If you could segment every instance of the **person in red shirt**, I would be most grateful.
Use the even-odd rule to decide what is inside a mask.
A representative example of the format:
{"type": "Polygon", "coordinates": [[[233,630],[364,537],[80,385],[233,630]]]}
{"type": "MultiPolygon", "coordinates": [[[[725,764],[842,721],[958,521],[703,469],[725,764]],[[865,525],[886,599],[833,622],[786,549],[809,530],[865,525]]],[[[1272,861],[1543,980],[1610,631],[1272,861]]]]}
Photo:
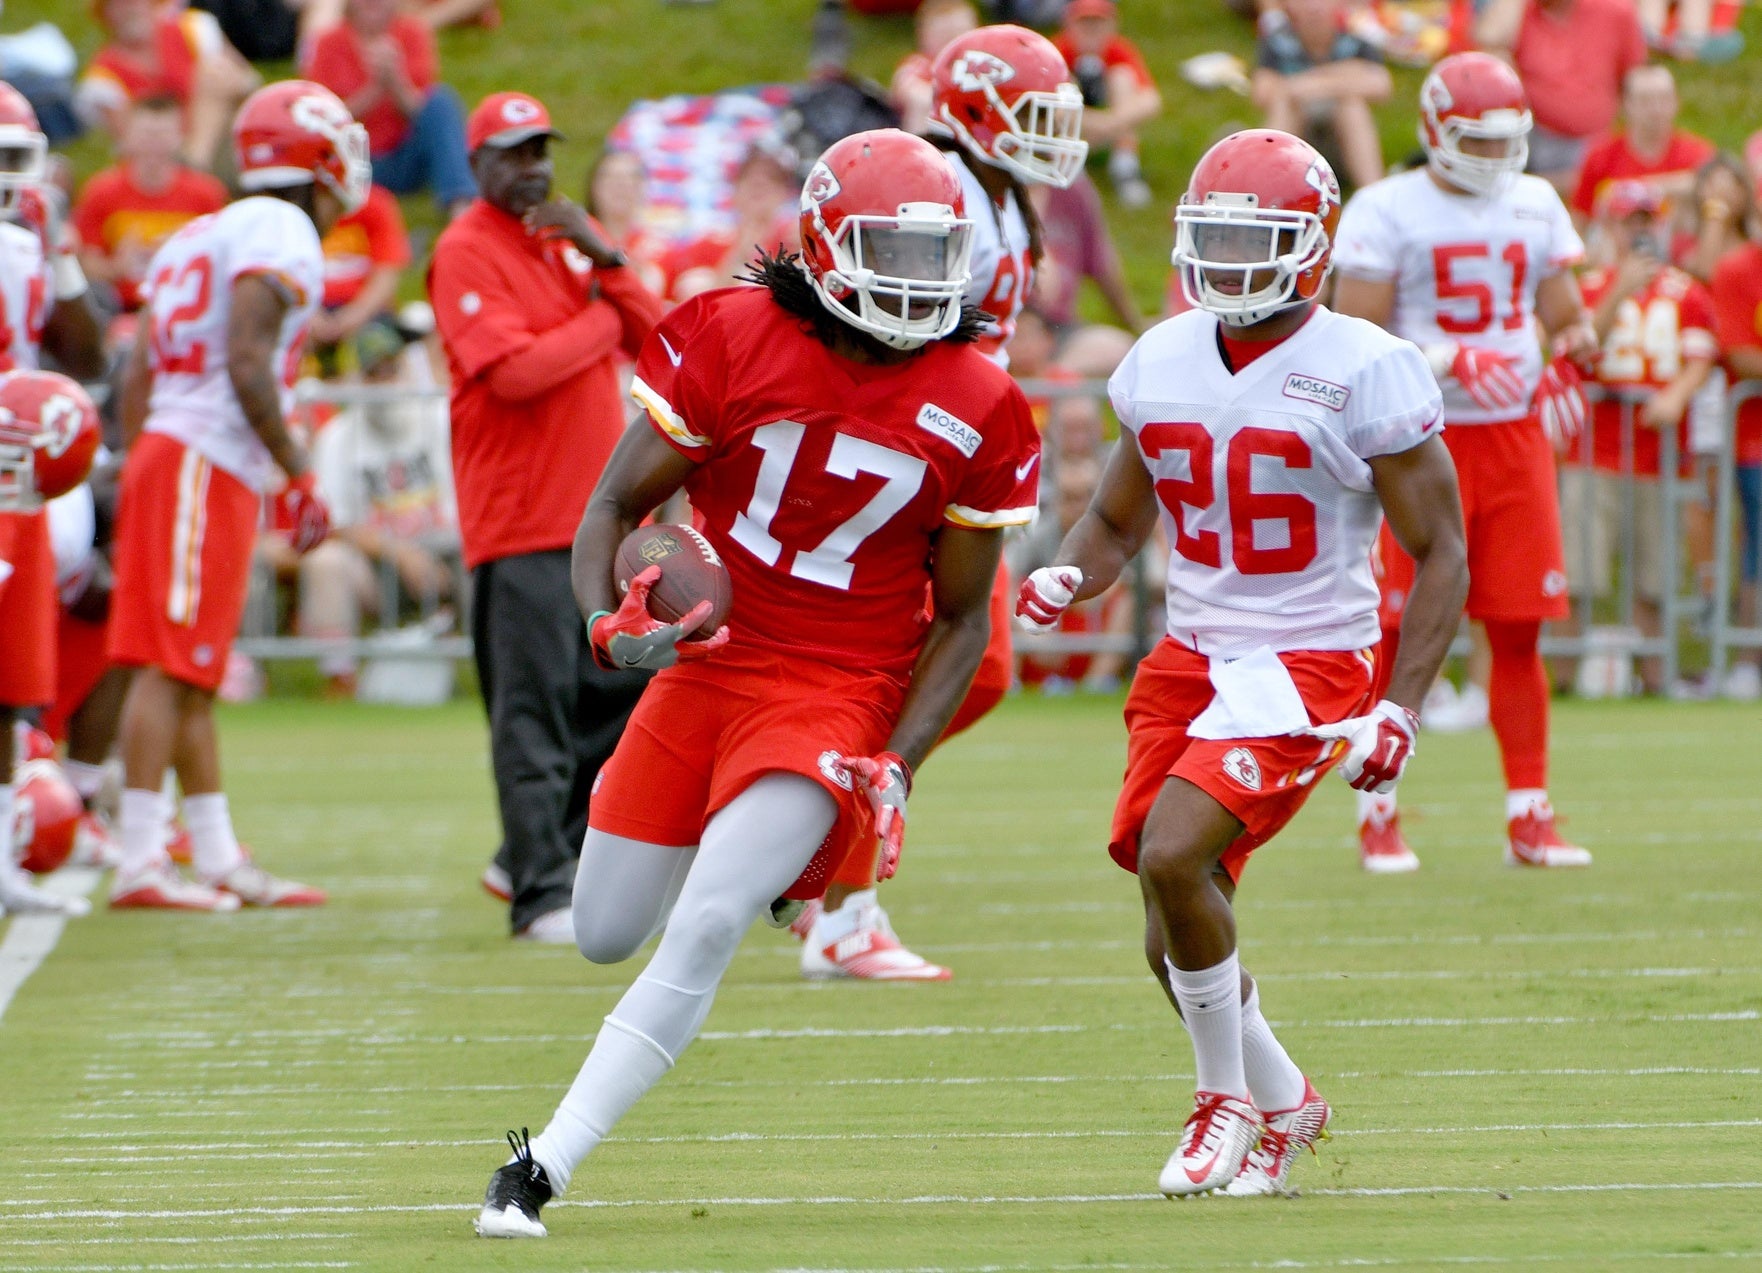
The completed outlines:
{"type": "Polygon", "coordinates": [[[1646,64],[1630,70],[1623,81],[1622,110],[1626,128],[1589,147],[1569,204],[1576,224],[1582,229],[1598,211],[1598,198],[1615,182],[1641,178],[1661,196],[1666,216],[1678,211],[1693,187],[1697,168],[1716,153],[1713,142],[1675,127],[1679,104],[1674,75],[1663,64],[1646,64]]]}
{"type": "Polygon", "coordinates": [[[468,161],[462,107],[452,87],[438,82],[438,53],[432,29],[417,16],[399,12],[397,0],[348,0],[343,21],[323,31],[310,43],[302,60],[302,73],[336,92],[367,129],[376,183],[401,196],[427,189],[448,216],[458,214],[477,191],[468,161]]]}
{"type": "Polygon", "coordinates": [[[570,598],[569,549],[583,508],[624,427],[615,356],[620,349],[634,357],[663,310],[579,206],[553,195],[549,143],[557,136],[544,105],[523,93],[491,94],[472,113],[468,127],[472,168],[483,193],[438,238],[428,274],[429,292],[451,373],[452,456],[464,562],[473,575],[473,637],[481,691],[489,717],[504,841],[484,884],[511,893],[511,930],[527,940],[572,942],[569,906],[590,789],[647,680],[641,674],[597,665],[570,598]]]}
{"type": "Polygon", "coordinates": [[[730,193],[735,224],[689,241],[662,255],[657,264],[666,281],[665,295],[669,301],[681,302],[699,293],[735,283],[756,251],[774,252],[799,248],[796,218],[789,213],[800,186],[793,172],[774,154],[763,147],[754,147],[739,166],[730,193]]]}
{"type": "Polygon", "coordinates": [[[979,14],[970,0],[925,0],[914,12],[914,49],[896,66],[890,81],[890,97],[901,118],[901,128],[918,135],[926,134],[932,115],[932,68],[935,58],[947,44],[979,26],[979,14]]]}
{"type": "Polygon", "coordinates": [[[402,273],[413,257],[398,201],[384,188],[375,184],[361,209],[339,220],[322,241],[326,281],[321,309],[313,317],[308,337],[321,350],[351,339],[368,321],[390,312],[402,273]]]}
{"type": "MultiPolygon", "coordinates": [[[[1714,305],[1716,330],[1727,373],[1734,380],[1762,379],[1762,244],[1753,239],[1724,257],[1715,269],[1710,287],[1714,305]]],[[[1753,398],[1739,405],[1736,417],[1737,484],[1741,510],[1740,588],[1737,620],[1748,627],[1758,623],[1758,578],[1762,573],[1762,398],[1753,398]]],[[[1728,674],[1726,695],[1750,700],[1762,695],[1762,652],[1749,651],[1728,674]]]]}
{"type": "Polygon", "coordinates": [[[94,7],[98,22],[108,38],[90,62],[76,94],[76,107],[88,123],[103,128],[114,140],[121,137],[131,101],[167,95],[177,101],[186,114],[185,157],[192,166],[210,168],[236,106],[262,81],[259,75],[228,42],[212,16],[199,10],[172,11],[155,0],[99,0],[94,7]]]}
{"type": "Polygon", "coordinates": [[[88,278],[112,286],[120,309],[130,313],[142,305],[140,286],[153,252],[171,233],[198,216],[219,210],[227,201],[225,187],[212,176],[189,168],[178,160],[183,138],[181,108],[175,99],[163,96],[142,99],[130,105],[120,144],[121,163],[94,175],[81,191],[71,216],[80,240],[79,257],[88,278]]]}
{"type": "Polygon", "coordinates": [[[1108,171],[1118,199],[1128,208],[1148,207],[1153,195],[1140,170],[1138,129],[1162,111],[1161,96],[1138,48],[1119,33],[1115,0],[1071,0],[1064,10],[1064,27],[1054,41],[1084,95],[1083,135],[1095,148],[1108,150],[1108,171]]]}

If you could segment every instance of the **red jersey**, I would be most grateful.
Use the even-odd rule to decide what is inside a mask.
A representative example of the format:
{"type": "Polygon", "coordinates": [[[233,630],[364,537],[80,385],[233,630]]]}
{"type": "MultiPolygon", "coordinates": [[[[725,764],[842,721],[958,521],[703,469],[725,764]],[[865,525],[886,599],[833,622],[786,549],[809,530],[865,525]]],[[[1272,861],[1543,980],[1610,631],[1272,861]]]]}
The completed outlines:
{"type": "MultiPolygon", "coordinates": [[[[1617,307],[1615,322],[1599,353],[1595,381],[1608,389],[1657,391],[1674,380],[1688,360],[1717,358],[1712,300],[1705,287],[1686,273],[1669,266],[1617,307]]],[[[1573,460],[1610,472],[1622,472],[1621,402],[1607,399],[1595,404],[1589,436],[1578,439],[1573,460]]],[[[1633,469],[1639,476],[1658,477],[1661,471],[1660,433],[1635,418],[1633,469]]],[[[1602,267],[1582,275],[1581,286],[1586,304],[1595,309],[1614,283],[1616,270],[1602,267]]],[[[1688,423],[1686,413],[1678,428],[1678,453],[1683,474],[1688,471],[1688,423]]]]}
{"type": "Polygon", "coordinates": [[[155,63],[148,65],[114,44],[107,43],[93,56],[84,78],[86,83],[99,91],[106,104],[130,102],[158,96],[172,97],[187,108],[194,93],[196,72],[202,48],[202,36],[197,24],[207,15],[187,12],[157,18],[153,41],[155,63]]]}
{"type": "Polygon", "coordinates": [[[323,306],[334,309],[353,301],[375,269],[386,265],[401,269],[410,264],[413,255],[398,201],[384,188],[374,184],[364,205],[357,212],[339,219],[322,241],[325,280],[323,306]]]}
{"type": "MultiPolygon", "coordinates": [[[[1750,242],[1727,254],[1716,266],[1710,285],[1719,345],[1727,353],[1739,347],[1762,351],[1762,246],[1750,242]]],[[[1737,414],[1736,451],[1739,464],[1762,465],[1762,397],[1741,404],[1737,414]]]]}
{"type": "Polygon", "coordinates": [[[1631,0],[1577,0],[1560,14],[1545,13],[1534,0],[1528,1],[1511,57],[1528,93],[1536,126],[1576,139],[1592,137],[1606,130],[1617,114],[1623,79],[1629,70],[1646,62],[1648,54],[1645,38],[1631,0]]]}
{"type": "Polygon", "coordinates": [[[1664,153],[1655,160],[1644,159],[1633,150],[1625,133],[1611,136],[1588,148],[1570,204],[1573,209],[1588,219],[1596,214],[1598,200],[1608,186],[1617,181],[1675,176],[1694,171],[1717,150],[1710,141],[1690,133],[1677,131],[1671,135],[1664,153]]]}
{"type": "Polygon", "coordinates": [[[861,364],[831,351],[759,287],[708,292],[678,307],[660,324],[639,355],[632,392],[661,436],[698,466],[685,484],[701,526],[734,578],[731,640],[904,677],[916,659],[928,623],[924,605],[936,535],[945,524],[990,529],[1025,524],[1035,516],[1039,443],[1026,402],[1011,378],[972,348],[939,341],[903,364],[861,364]]]}
{"type": "MultiPolygon", "coordinates": [[[[143,261],[169,236],[196,217],[220,210],[228,202],[225,187],[214,176],[179,165],[167,189],[150,193],[136,183],[130,164],[124,163],[95,174],[82,189],[71,218],[82,243],[114,257],[129,240],[144,248],[143,261]]],[[[117,277],[114,284],[123,309],[133,311],[141,306],[140,276],[117,277]]]]}
{"type": "MultiPolygon", "coordinates": [[[[1105,72],[1111,73],[1115,68],[1123,68],[1129,71],[1140,87],[1154,87],[1154,80],[1140,51],[1126,38],[1117,34],[1109,39],[1100,52],[1099,58],[1105,72]]],[[[1073,74],[1077,74],[1077,64],[1080,57],[1073,39],[1068,32],[1061,32],[1053,42],[1073,74]]]]}
{"type": "MultiPolygon", "coordinates": [[[[366,86],[371,80],[363,40],[346,21],[327,28],[315,38],[301,64],[304,75],[330,89],[346,102],[366,86]]],[[[438,52],[431,29],[418,18],[404,13],[393,19],[387,34],[401,49],[406,75],[416,88],[426,90],[435,84],[438,76],[438,52]]],[[[368,134],[371,153],[377,157],[393,151],[407,136],[411,125],[388,94],[358,116],[368,134]]]]}

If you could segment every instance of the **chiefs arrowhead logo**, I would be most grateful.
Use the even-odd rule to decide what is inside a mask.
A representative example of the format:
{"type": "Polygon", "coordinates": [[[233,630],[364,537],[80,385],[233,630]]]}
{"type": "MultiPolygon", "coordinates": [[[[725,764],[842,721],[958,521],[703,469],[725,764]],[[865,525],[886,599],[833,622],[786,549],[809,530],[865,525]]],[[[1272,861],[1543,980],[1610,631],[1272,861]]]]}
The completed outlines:
{"type": "Polygon", "coordinates": [[[1441,76],[1435,75],[1429,76],[1422,89],[1422,109],[1429,110],[1432,114],[1440,115],[1450,110],[1454,104],[1453,96],[1441,76]]]}
{"type": "Polygon", "coordinates": [[[804,211],[810,208],[816,208],[839,193],[841,189],[840,183],[827,165],[822,162],[817,162],[811,171],[803,187],[801,198],[801,206],[804,211]]]}
{"type": "Polygon", "coordinates": [[[50,458],[60,458],[78,436],[82,413],[77,404],[65,394],[54,394],[44,402],[40,415],[41,426],[44,436],[43,449],[50,458]]]}
{"type": "Polygon", "coordinates": [[[1013,66],[994,54],[981,50],[972,50],[962,54],[954,60],[950,70],[950,77],[955,86],[965,92],[981,91],[985,86],[1002,84],[1014,78],[1015,72],[1013,66]]]}
{"type": "Polygon", "coordinates": [[[314,93],[299,97],[290,105],[289,114],[294,123],[307,131],[325,135],[352,122],[352,117],[340,101],[327,93],[322,96],[314,93]]]}
{"type": "Polygon", "coordinates": [[[1225,754],[1221,763],[1222,770],[1238,783],[1249,790],[1260,791],[1263,785],[1263,779],[1260,767],[1252,752],[1244,747],[1235,747],[1225,754]]]}
{"type": "Polygon", "coordinates": [[[1308,169],[1305,179],[1307,184],[1318,192],[1320,199],[1316,214],[1325,219],[1333,206],[1341,202],[1341,194],[1336,177],[1326,162],[1318,158],[1308,169]]]}
{"type": "Polygon", "coordinates": [[[510,125],[520,125],[538,118],[541,109],[533,102],[523,98],[512,98],[504,103],[500,112],[504,122],[510,125]]]}

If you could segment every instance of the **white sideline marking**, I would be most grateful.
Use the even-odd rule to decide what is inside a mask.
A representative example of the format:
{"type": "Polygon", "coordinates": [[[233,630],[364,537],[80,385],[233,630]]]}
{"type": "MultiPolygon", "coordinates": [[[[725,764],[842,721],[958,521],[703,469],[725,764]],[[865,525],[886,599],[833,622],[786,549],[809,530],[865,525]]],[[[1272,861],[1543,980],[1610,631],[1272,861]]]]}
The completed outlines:
{"type": "MultiPolygon", "coordinates": [[[[195,1270],[282,1270],[305,1269],[344,1269],[357,1267],[354,1263],[345,1261],[303,1261],[299,1262],[263,1262],[212,1264],[179,1263],[81,1264],[56,1266],[60,1273],[184,1273],[195,1270]]],[[[41,1266],[0,1266],[0,1273],[35,1273],[41,1266]]]]}
{"type": "MultiPolygon", "coordinates": [[[[13,918],[0,947],[0,1017],[1,1019],[18,991],[56,945],[67,922],[66,917],[45,915],[22,915],[13,918]]],[[[94,868],[68,867],[58,871],[40,881],[40,888],[59,896],[87,896],[94,890],[102,874],[94,868]]]]}
{"type": "Polygon", "coordinates": [[[328,1232],[294,1233],[222,1234],[198,1236],[151,1236],[133,1235],[118,1237],[38,1238],[27,1239],[8,1237],[7,1247],[130,1245],[143,1243],[200,1246],[239,1242],[324,1241],[351,1240],[359,1235],[352,1233],[328,1232]]]}

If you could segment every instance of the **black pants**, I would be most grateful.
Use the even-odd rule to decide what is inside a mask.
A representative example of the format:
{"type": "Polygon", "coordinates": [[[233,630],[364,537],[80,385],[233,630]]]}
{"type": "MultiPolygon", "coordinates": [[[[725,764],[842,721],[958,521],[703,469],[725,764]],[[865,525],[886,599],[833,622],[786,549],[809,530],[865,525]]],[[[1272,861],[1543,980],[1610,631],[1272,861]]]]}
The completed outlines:
{"type": "Polygon", "coordinates": [[[480,688],[489,718],[492,758],[504,837],[496,858],[512,881],[511,928],[517,932],[542,914],[569,906],[593,781],[613,751],[649,675],[598,668],[571,590],[569,549],[512,556],[482,564],[473,571],[473,637],[480,688]]]}

